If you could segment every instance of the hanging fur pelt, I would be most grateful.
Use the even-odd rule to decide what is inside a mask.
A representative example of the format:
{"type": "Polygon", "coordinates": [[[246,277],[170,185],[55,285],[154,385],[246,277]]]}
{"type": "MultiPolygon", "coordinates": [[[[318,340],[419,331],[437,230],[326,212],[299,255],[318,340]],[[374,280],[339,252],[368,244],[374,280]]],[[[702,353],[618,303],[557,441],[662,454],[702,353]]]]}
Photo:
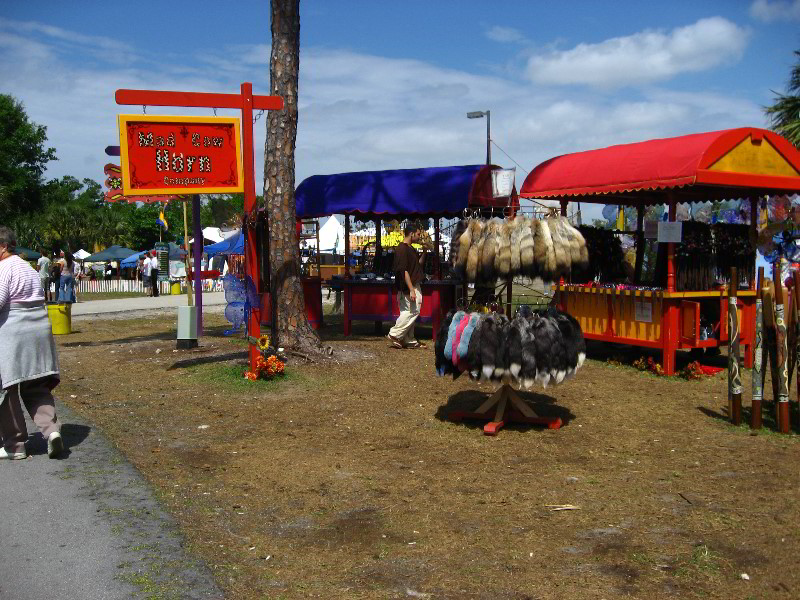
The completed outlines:
{"type": "Polygon", "coordinates": [[[513,220],[509,221],[510,233],[509,241],[510,259],[510,272],[516,274],[521,273],[521,268],[520,243],[524,225],[525,217],[521,216],[517,216],[513,220]]]}
{"type": "Polygon", "coordinates": [[[537,381],[544,386],[560,383],[573,375],[582,365],[585,359],[585,342],[579,324],[573,317],[552,307],[543,312],[532,312],[528,307],[521,307],[514,319],[510,320],[501,313],[475,313],[467,314],[462,311],[448,314],[438,331],[435,347],[437,373],[441,375],[452,373],[454,378],[467,371],[472,379],[490,380],[514,384],[529,388],[537,381]]]}
{"type": "Polygon", "coordinates": [[[501,277],[506,277],[512,272],[512,234],[515,229],[514,225],[514,221],[503,220],[498,237],[497,251],[495,257],[495,271],[501,277]]]}
{"type": "Polygon", "coordinates": [[[562,225],[559,218],[549,218],[547,221],[552,239],[556,258],[556,269],[555,273],[556,277],[562,276],[569,273],[571,264],[571,255],[568,241],[562,233],[562,225]]]}
{"type": "Polygon", "coordinates": [[[468,225],[468,220],[462,219],[458,221],[451,237],[449,259],[454,270],[458,275],[463,277],[466,264],[466,255],[468,251],[468,247],[464,249],[463,262],[460,255],[462,246],[461,242],[461,238],[467,229],[468,225]]]}
{"type": "Polygon", "coordinates": [[[468,272],[468,256],[473,243],[473,237],[476,241],[482,227],[482,222],[472,219],[469,220],[465,229],[459,237],[458,249],[455,267],[455,270],[463,276],[468,272]]]}
{"type": "Polygon", "coordinates": [[[535,274],[546,281],[551,281],[556,278],[555,274],[557,270],[557,263],[553,240],[547,220],[538,220],[534,219],[532,222],[532,227],[534,238],[534,250],[535,274]]]}
{"type": "Polygon", "coordinates": [[[534,269],[534,238],[532,228],[532,220],[525,217],[521,217],[519,227],[519,239],[520,267],[518,272],[522,274],[533,273],[534,269]]]}
{"type": "Polygon", "coordinates": [[[481,278],[485,280],[491,280],[497,277],[495,270],[495,258],[499,244],[498,239],[501,233],[503,221],[498,218],[493,218],[488,221],[483,245],[481,251],[481,264],[480,268],[481,278]]]}
{"type": "MultiPolygon", "coordinates": [[[[478,271],[482,246],[481,242],[485,228],[483,222],[477,219],[473,219],[464,235],[469,235],[469,243],[467,246],[466,277],[468,282],[475,282],[478,271]]],[[[464,236],[462,234],[462,245],[464,236]]]]}

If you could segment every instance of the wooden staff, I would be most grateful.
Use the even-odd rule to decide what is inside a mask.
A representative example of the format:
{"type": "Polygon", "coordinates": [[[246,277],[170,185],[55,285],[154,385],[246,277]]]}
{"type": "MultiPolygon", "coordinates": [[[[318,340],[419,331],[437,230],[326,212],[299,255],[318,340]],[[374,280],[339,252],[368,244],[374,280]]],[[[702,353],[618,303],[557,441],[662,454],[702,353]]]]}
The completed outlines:
{"type": "Polygon", "coordinates": [[[764,268],[759,266],[758,275],[758,282],[756,294],[756,314],[755,318],[753,359],[752,376],[752,382],[751,422],[750,425],[751,429],[760,429],[762,426],[762,411],[763,389],[762,375],[763,363],[762,349],[763,343],[763,312],[761,294],[763,288],[764,268]]]}
{"type": "Polygon", "coordinates": [[[789,406],[788,399],[787,346],[784,301],[779,263],[775,263],[774,268],[776,319],[776,333],[778,377],[778,396],[776,406],[776,416],[778,431],[782,433],[789,433],[789,406]]]}
{"type": "Polygon", "coordinates": [[[737,309],[737,300],[738,284],[737,269],[732,266],[728,298],[728,326],[729,334],[728,357],[728,406],[730,419],[734,425],[739,425],[741,421],[741,398],[742,388],[739,364],[740,355],[739,348],[739,327],[737,309]]]}
{"type": "MultiPolygon", "coordinates": [[[[795,377],[797,380],[797,401],[800,402],[800,306],[798,306],[798,302],[796,302],[794,327],[795,333],[795,349],[794,353],[795,357],[795,364],[797,371],[795,377]]],[[[794,271],[794,296],[797,301],[800,301],[800,275],[800,271],[794,271]]]]}

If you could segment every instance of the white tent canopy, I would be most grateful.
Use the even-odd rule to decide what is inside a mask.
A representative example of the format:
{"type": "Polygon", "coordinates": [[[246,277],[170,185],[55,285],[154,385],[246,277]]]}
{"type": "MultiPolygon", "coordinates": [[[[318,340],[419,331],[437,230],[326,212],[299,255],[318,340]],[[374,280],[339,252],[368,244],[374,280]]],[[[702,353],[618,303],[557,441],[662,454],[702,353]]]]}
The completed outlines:
{"type": "MultiPolygon", "coordinates": [[[[334,250],[339,254],[343,254],[345,246],[345,231],[344,227],[335,216],[332,216],[319,228],[320,252],[330,252],[334,250]]],[[[308,246],[312,248],[316,246],[316,238],[305,239],[308,246]]]]}
{"type": "MultiPolygon", "coordinates": [[[[239,230],[235,229],[227,231],[223,231],[221,228],[215,227],[206,227],[202,229],[202,234],[204,239],[209,240],[215,243],[219,242],[232,236],[237,234],[239,230]]],[[[190,238],[189,244],[194,243],[194,238],[190,238]]]]}
{"type": "Polygon", "coordinates": [[[91,254],[83,249],[81,249],[76,252],[73,255],[74,258],[80,261],[91,255],[91,254]]]}

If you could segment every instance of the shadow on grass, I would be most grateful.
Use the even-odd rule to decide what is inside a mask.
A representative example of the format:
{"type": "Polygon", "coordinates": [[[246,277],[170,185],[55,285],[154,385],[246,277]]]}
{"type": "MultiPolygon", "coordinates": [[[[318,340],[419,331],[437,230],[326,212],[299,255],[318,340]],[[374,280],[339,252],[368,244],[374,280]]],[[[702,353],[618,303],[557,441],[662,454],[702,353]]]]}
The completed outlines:
{"type": "MultiPolygon", "coordinates": [[[[65,347],[86,347],[110,345],[117,344],[134,343],[152,341],[161,341],[176,340],[176,335],[174,331],[160,333],[155,333],[147,335],[138,335],[115,339],[93,341],[67,342],[62,345],[65,347]]],[[[78,333],[76,330],[72,333],[78,333]]]]}
{"type": "MultiPolygon", "coordinates": [[[[762,405],[762,430],[757,430],[766,433],[778,433],[775,402],[765,402],[762,405]]],[[[716,411],[699,405],[696,409],[707,416],[733,426],[728,413],[727,406],[720,411],[716,411]]],[[[800,433],[800,408],[797,402],[789,402],[790,420],[790,433],[800,433]]],[[[737,428],[749,430],[752,416],[752,406],[743,406],[741,423],[737,428]]]]}
{"type": "Polygon", "coordinates": [[[248,360],[248,350],[243,350],[229,353],[206,356],[202,356],[179,360],[175,362],[167,368],[167,371],[201,365],[229,362],[233,360],[248,360]]]}
{"type": "MultiPolygon", "coordinates": [[[[562,427],[568,425],[576,416],[568,409],[556,404],[557,400],[553,397],[545,394],[515,390],[519,397],[529,405],[539,417],[559,417],[562,422],[562,427]]],[[[450,421],[449,415],[456,411],[474,411],[484,402],[488,399],[491,394],[480,390],[464,390],[451,395],[446,403],[438,408],[435,417],[441,421],[450,421]]],[[[457,421],[455,422],[471,429],[482,429],[487,420],[472,420],[457,421]]],[[[522,423],[507,423],[504,428],[518,431],[522,431],[542,426],[522,423]]],[[[496,406],[489,410],[489,414],[493,414],[496,406]]]]}

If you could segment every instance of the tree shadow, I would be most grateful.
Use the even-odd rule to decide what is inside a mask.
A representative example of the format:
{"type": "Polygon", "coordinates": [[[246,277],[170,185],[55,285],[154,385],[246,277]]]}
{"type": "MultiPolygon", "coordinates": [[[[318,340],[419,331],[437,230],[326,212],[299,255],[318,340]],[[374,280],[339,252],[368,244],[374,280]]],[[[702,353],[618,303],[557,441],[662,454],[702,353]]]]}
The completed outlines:
{"type": "Polygon", "coordinates": [[[249,355],[247,349],[242,351],[232,352],[224,354],[217,354],[209,356],[203,356],[179,360],[175,362],[166,369],[167,371],[201,365],[233,361],[234,360],[247,360],[249,355]]]}
{"type": "Polygon", "coordinates": [[[71,342],[67,342],[62,345],[65,347],[88,347],[108,345],[144,342],[151,341],[167,341],[176,339],[174,330],[169,332],[149,334],[147,335],[138,335],[115,339],[91,341],[71,342]]]}
{"type": "MultiPolygon", "coordinates": [[[[515,390],[519,397],[528,404],[539,417],[560,418],[563,426],[567,426],[576,416],[568,408],[558,405],[556,398],[545,394],[520,390],[515,390]]],[[[491,393],[478,390],[462,390],[450,396],[446,404],[440,406],[434,416],[441,421],[451,422],[449,416],[452,412],[461,411],[473,412],[488,399],[491,393]]],[[[455,422],[471,429],[482,429],[487,421],[475,420],[456,421],[455,422]]],[[[523,431],[540,426],[521,423],[507,423],[504,428],[519,431],[523,431]]],[[[494,406],[490,411],[490,415],[495,409],[494,406]]]]}
{"type": "MultiPolygon", "coordinates": [[[[66,423],[61,424],[61,434],[64,444],[64,451],[55,459],[60,460],[68,458],[71,453],[71,448],[78,446],[88,437],[91,431],[91,427],[82,424],[66,423]]],[[[47,453],[47,442],[39,431],[29,437],[28,449],[28,453],[32,455],[42,455],[47,453]]]]}

